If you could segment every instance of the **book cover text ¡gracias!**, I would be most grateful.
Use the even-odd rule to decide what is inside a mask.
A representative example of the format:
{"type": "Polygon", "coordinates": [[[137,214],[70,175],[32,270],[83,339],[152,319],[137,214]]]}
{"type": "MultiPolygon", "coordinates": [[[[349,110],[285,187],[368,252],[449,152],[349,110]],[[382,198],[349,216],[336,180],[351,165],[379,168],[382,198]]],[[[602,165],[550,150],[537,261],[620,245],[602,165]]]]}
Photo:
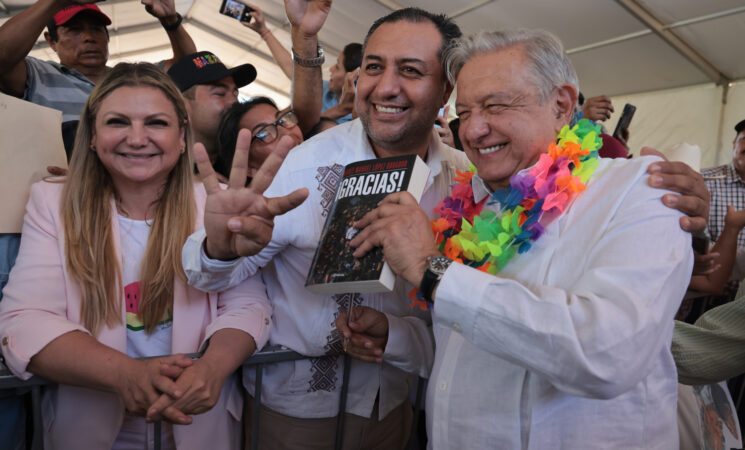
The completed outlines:
{"type": "Polygon", "coordinates": [[[348,245],[359,230],[353,227],[354,222],[361,219],[366,213],[376,208],[379,202],[392,192],[409,191],[419,202],[431,170],[416,154],[396,157],[369,160],[352,163],[345,167],[343,177],[338,186],[333,204],[329,212],[306,282],[306,287],[312,292],[320,294],[335,294],[353,292],[380,292],[392,290],[395,283],[395,276],[383,259],[382,251],[379,247],[358,259],[352,256],[354,249],[348,245]]]}

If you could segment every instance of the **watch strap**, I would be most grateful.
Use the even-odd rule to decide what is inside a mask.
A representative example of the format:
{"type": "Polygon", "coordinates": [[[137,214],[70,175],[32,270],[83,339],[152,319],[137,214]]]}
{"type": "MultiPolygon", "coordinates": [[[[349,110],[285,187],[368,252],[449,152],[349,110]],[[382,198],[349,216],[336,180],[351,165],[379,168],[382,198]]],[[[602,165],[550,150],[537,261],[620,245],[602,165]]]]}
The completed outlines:
{"type": "Polygon", "coordinates": [[[297,64],[302,67],[318,67],[322,65],[325,61],[325,56],[322,47],[319,45],[317,48],[317,52],[318,56],[311,58],[304,58],[299,56],[292,50],[293,61],[297,64]]]}
{"type": "Polygon", "coordinates": [[[182,24],[183,18],[181,14],[177,12],[176,14],[177,18],[177,19],[174,23],[170,24],[166,24],[161,22],[161,24],[166,31],[173,31],[175,30],[182,24]]]}
{"type": "Polygon", "coordinates": [[[432,295],[436,286],[440,279],[439,275],[430,270],[428,266],[424,273],[422,280],[420,284],[420,290],[424,299],[428,302],[433,302],[432,295]]]}

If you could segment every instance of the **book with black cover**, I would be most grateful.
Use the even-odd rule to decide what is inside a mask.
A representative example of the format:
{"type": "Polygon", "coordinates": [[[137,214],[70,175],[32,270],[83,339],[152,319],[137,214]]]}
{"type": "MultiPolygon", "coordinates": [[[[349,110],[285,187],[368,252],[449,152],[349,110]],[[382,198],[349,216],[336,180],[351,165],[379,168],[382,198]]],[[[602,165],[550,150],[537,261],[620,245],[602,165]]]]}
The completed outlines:
{"type": "Polygon", "coordinates": [[[359,230],[353,227],[353,223],[375,208],[381,200],[391,193],[408,190],[419,202],[431,170],[416,154],[395,157],[362,161],[349,164],[345,168],[343,176],[337,187],[335,198],[330,210],[306,280],[306,289],[319,294],[333,294],[355,292],[382,292],[392,290],[395,283],[395,276],[383,259],[382,248],[376,248],[358,260],[352,256],[354,249],[348,245],[359,230]]]}

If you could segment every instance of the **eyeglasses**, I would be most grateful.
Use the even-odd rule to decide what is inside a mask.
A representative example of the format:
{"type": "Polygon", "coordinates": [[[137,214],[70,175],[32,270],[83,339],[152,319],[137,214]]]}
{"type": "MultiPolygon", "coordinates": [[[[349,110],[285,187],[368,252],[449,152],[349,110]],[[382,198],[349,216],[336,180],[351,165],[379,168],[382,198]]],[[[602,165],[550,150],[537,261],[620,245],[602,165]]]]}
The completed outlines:
{"type": "Polygon", "coordinates": [[[289,129],[298,125],[298,118],[291,109],[283,114],[273,123],[265,125],[257,130],[253,135],[252,139],[257,139],[266,144],[273,142],[278,137],[278,124],[284,128],[289,129]]]}

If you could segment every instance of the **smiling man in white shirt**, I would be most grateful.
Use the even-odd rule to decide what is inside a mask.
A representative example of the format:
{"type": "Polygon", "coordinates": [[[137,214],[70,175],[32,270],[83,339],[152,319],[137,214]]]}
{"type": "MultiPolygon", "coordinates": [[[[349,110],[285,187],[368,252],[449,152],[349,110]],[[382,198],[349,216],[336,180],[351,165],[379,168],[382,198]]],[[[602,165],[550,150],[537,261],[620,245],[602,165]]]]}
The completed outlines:
{"type": "MultiPolygon", "coordinates": [[[[680,213],[661,204],[660,191],[648,186],[648,168],[658,163],[648,156],[631,160],[596,160],[592,152],[548,149],[557,142],[557,134],[571,119],[578,93],[577,76],[559,41],[546,32],[524,31],[483,33],[461,40],[447,53],[448,73],[458,86],[456,106],[461,122],[460,134],[467,154],[478,170],[471,180],[458,182],[463,192],[440,204],[444,219],[433,227],[450,240],[436,243],[427,217],[407,193],[393,194],[356,225],[364,228],[352,242],[358,256],[379,245],[395,273],[419,288],[424,298],[434,302],[433,316],[436,352],[426,400],[428,432],[432,448],[586,449],[609,448],[677,449],[676,401],[677,377],[670,349],[674,316],[688,284],[693,261],[690,236],[679,227],[680,213]],[[483,238],[467,248],[468,232],[452,238],[460,229],[462,210],[474,205],[490,228],[479,225],[470,230],[483,238]],[[515,216],[509,223],[492,217],[515,216]],[[511,260],[502,253],[520,250],[511,260]],[[467,264],[454,263],[440,251],[467,264]]],[[[364,358],[375,342],[352,323],[348,329],[340,318],[336,325],[352,340],[348,352],[364,358]]],[[[592,150],[593,135],[580,143],[592,150]]]]}
{"type": "MultiPolygon", "coordinates": [[[[406,298],[411,286],[399,279],[393,292],[366,294],[318,295],[305,290],[305,281],[344,165],[357,161],[406,154],[418,154],[431,169],[421,202],[429,210],[448,193],[450,179],[468,164],[464,154],[442,144],[433,127],[436,114],[449,97],[452,89],[443,72],[441,55],[447,44],[461,33],[451,20],[412,7],[389,14],[374,23],[366,39],[361,72],[357,84],[356,106],[361,119],[344,123],[296,147],[288,156],[265,195],[307,187],[311,195],[297,210],[276,218],[271,243],[254,257],[230,260],[242,252],[221,244],[210,227],[213,218],[205,216],[206,232],[194,234],[184,246],[183,263],[190,282],[205,291],[236,283],[261,269],[274,310],[270,343],[284,345],[312,359],[265,365],[261,398],[263,409],[260,420],[259,448],[324,449],[333,448],[342,379],[342,343],[333,322],[352,303],[384,311],[388,346],[375,362],[354,361],[351,366],[343,448],[403,448],[408,440],[412,416],[409,394],[415,375],[427,376],[435,354],[428,314],[410,306],[406,298]]],[[[245,370],[244,384],[253,396],[254,370],[245,370]]]]}

